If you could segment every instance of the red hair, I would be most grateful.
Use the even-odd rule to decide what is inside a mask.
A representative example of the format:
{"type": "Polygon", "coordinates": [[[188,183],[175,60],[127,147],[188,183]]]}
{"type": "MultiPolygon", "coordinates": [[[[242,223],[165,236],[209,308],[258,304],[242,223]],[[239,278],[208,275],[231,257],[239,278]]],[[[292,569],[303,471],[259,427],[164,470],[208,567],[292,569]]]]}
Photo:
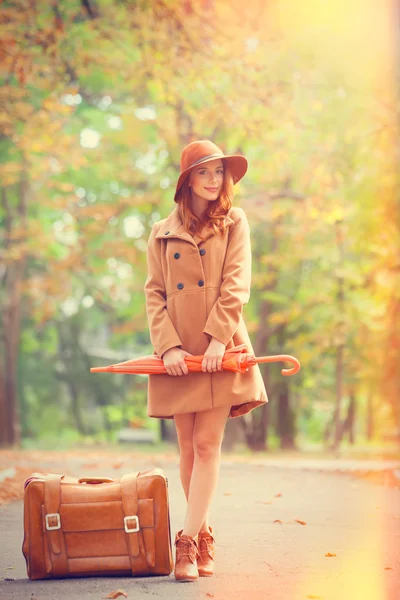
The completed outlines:
{"type": "Polygon", "coordinates": [[[225,231],[224,218],[232,207],[233,193],[233,179],[230,171],[225,161],[222,159],[224,166],[224,174],[221,192],[217,200],[213,202],[209,202],[208,207],[204,214],[203,219],[199,219],[191,210],[191,192],[188,184],[189,180],[189,173],[185,180],[177,195],[177,201],[179,205],[180,215],[185,228],[191,235],[199,235],[204,225],[214,229],[215,233],[220,232],[221,234],[225,231]]]}

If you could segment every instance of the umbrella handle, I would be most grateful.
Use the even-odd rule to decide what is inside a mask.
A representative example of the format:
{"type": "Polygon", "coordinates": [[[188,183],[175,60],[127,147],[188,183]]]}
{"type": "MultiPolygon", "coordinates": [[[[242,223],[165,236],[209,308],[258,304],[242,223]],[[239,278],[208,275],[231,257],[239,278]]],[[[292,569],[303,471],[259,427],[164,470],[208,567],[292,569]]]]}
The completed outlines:
{"type": "Polygon", "coordinates": [[[264,357],[256,357],[255,359],[256,363],[266,363],[286,361],[293,363],[293,367],[289,369],[282,369],[280,373],[284,376],[288,376],[296,374],[300,369],[300,362],[294,357],[290,355],[286,355],[282,354],[283,355],[275,355],[264,357]]]}

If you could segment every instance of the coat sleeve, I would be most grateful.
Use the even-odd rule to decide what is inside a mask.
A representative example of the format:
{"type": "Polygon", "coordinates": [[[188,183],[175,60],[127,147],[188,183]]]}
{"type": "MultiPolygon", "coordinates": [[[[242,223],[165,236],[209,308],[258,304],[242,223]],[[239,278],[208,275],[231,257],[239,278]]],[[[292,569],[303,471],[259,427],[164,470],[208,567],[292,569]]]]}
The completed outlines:
{"type": "Polygon", "coordinates": [[[246,215],[243,209],[239,208],[237,212],[238,216],[236,223],[231,225],[230,238],[227,249],[223,268],[221,289],[219,297],[213,306],[207,319],[203,332],[216,338],[226,345],[237,330],[244,306],[250,298],[251,280],[251,266],[252,260],[250,234],[250,230],[246,215]]]}
{"type": "Polygon", "coordinates": [[[161,240],[155,237],[157,231],[156,224],[154,224],[151,231],[148,241],[147,250],[147,260],[148,274],[144,288],[146,303],[147,318],[149,327],[150,339],[156,353],[161,358],[164,353],[171,348],[177,346],[182,346],[182,342],[172,322],[167,310],[166,303],[166,292],[161,263],[161,240]]]}

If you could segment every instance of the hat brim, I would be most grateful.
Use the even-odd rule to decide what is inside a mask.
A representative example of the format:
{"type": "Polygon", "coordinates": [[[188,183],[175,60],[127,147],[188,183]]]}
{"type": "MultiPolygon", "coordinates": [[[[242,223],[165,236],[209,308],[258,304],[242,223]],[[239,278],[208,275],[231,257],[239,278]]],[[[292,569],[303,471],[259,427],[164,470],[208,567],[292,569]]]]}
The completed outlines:
{"type": "Polygon", "coordinates": [[[248,167],[248,161],[243,155],[224,155],[223,156],[217,157],[213,156],[189,167],[181,173],[178,179],[174,196],[175,203],[179,191],[191,170],[204,164],[219,158],[227,163],[233,178],[233,183],[235,184],[246,174],[248,167]]]}

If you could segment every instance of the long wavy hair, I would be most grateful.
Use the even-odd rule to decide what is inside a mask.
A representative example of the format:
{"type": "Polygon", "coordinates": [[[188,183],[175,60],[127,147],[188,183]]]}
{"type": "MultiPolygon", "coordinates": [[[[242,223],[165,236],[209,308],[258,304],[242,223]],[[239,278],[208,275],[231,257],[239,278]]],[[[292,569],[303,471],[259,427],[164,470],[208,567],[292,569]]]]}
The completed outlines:
{"type": "Polygon", "coordinates": [[[215,233],[219,233],[222,235],[225,230],[224,219],[232,206],[233,194],[233,179],[227,163],[222,159],[224,166],[224,174],[222,188],[219,196],[216,201],[208,203],[208,207],[205,212],[202,219],[198,218],[191,210],[191,193],[189,185],[189,173],[177,195],[177,201],[179,205],[180,215],[185,228],[191,235],[199,235],[200,239],[203,239],[200,233],[204,226],[208,227],[213,229],[215,233]]]}

